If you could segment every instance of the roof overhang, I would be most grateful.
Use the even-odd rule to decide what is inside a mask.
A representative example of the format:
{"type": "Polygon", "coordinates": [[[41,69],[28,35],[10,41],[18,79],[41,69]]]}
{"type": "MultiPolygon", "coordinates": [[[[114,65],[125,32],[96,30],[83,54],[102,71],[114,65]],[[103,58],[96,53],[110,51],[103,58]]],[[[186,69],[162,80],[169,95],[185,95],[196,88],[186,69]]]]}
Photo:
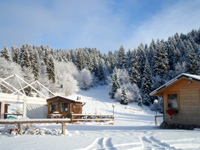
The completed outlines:
{"type": "Polygon", "coordinates": [[[164,89],[178,81],[182,79],[182,78],[186,78],[186,79],[195,81],[200,82],[200,76],[196,75],[189,74],[183,73],[179,75],[163,85],[156,89],[150,93],[150,96],[161,96],[163,95],[162,92],[164,89]]]}
{"type": "Polygon", "coordinates": [[[84,104],[86,103],[80,100],[76,100],[66,97],[58,95],[56,96],[54,96],[47,99],[47,101],[57,97],[59,97],[70,101],[77,102],[84,104]]]}

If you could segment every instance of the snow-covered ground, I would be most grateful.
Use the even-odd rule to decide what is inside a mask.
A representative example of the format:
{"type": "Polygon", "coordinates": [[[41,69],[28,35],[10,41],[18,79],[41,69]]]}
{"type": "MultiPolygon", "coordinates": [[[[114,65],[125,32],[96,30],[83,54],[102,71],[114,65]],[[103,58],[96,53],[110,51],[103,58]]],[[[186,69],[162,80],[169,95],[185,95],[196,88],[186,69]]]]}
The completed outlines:
{"type": "MultiPolygon", "coordinates": [[[[200,149],[200,130],[165,130],[159,129],[159,127],[155,125],[154,118],[155,112],[151,112],[146,106],[140,107],[136,104],[131,104],[127,106],[122,105],[110,99],[108,93],[108,86],[99,86],[92,89],[88,91],[81,91],[76,95],[70,96],[75,98],[80,95],[82,100],[86,102],[86,104],[83,108],[83,113],[89,114],[113,114],[113,109],[112,104],[115,104],[114,110],[115,118],[114,126],[108,125],[74,125],[66,124],[67,136],[59,135],[27,135],[11,137],[10,135],[0,135],[0,149],[5,150],[21,150],[25,149],[34,150],[40,150],[44,149],[53,150],[64,150],[83,149],[87,150],[98,149],[120,150],[129,149],[134,150],[145,149],[200,149]]],[[[62,125],[56,124],[51,125],[44,124],[40,125],[36,125],[41,128],[52,129],[60,129],[62,125]]],[[[159,123],[163,122],[160,118],[159,123]]]]}

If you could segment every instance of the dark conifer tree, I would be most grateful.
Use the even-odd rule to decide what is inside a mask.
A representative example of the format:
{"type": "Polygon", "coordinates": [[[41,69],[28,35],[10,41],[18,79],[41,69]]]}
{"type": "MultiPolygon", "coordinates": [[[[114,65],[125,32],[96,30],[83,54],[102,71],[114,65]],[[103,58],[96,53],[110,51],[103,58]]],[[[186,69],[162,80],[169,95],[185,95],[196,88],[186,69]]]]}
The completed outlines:
{"type": "Polygon", "coordinates": [[[123,46],[121,46],[119,50],[118,59],[118,66],[120,69],[124,69],[126,65],[126,56],[125,51],[123,46]]]}
{"type": "Polygon", "coordinates": [[[142,77],[144,69],[144,68],[146,61],[147,58],[145,53],[143,44],[140,44],[140,45],[137,50],[138,58],[139,72],[139,73],[142,77]]]}
{"type": "Polygon", "coordinates": [[[104,84],[105,80],[104,67],[105,66],[104,62],[100,57],[99,61],[98,70],[98,76],[100,82],[101,80],[104,84]]]}
{"type": "Polygon", "coordinates": [[[133,52],[132,62],[132,66],[130,74],[130,78],[132,85],[134,83],[135,84],[139,87],[140,87],[141,79],[139,72],[139,68],[138,59],[137,51],[136,48],[133,52]]]}
{"type": "Polygon", "coordinates": [[[193,47],[190,41],[188,41],[187,49],[188,51],[187,62],[187,66],[186,64],[187,68],[187,72],[193,74],[198,74],[198,69],[199,69],[198,65],[198,61],[197,56],[193,47]]]}
{"type": "Polygon", "coordinates": [[[0,56],[4,58],[8,61],[10,62],[11,61],[11,57],[8,49],[6,45],[2,51],[1,50],[0,56]]]}
{"type": "Polygon", "coordinates": [[[169,61],[168,60],[166,48],[164,42],[159,42],[159,40],[157,41],[156,50],[155,58],[154,71],[154,75],[157,75],[161,77],[161,78],[164,77],[164,74],[165,76],[168,70],[168,65],[169,61]]]}
{"type": "Polygon", "coordinates": [[[47,75],[49,79],[50,80],[54,81],[52,82],[55,83],[55,72],[54,61],[52,56],[51,55],[47,61],[47,68],[45,69],[47,69],[46,73],[47,71],[47,75]]]}
{"type": "Polygon", "coordinates": [[[31,64],[29,58],[29,53],[27,47],[28,46],[23,45],[20,52],[20,64],[22,68],[30,68],[31,64]]]}
{"type": "Polygon", "coordinates": [[[144,72],[143,80],[142,83],[143,103],[147,105],[149,105],[151,102],[151,98],[149,94],[152,90],[152,82],[153,84],[152,79],[152,75],[150,69],[149,63],[150,62],[146,61],[144,72]]]}
{"type": "Polygon", "coordinates": [[[126,90],[124,86],[123,86],[122,90],[121,99],[120,103],[126,105],[128,104],[128,98],[127,100],[126,90]]]}
{"type": "Polygon", "coordinates": [[[117,69],[115,68],[113,72],[112,79],[112,85],[110,94],[112,99],[114,99],[115,94],[117,90],[120,86],[119,79],[117,75],[117,69]]]}
{"type": "Polygon", "coordinates": [[[33,59],[31,64],[32,72],[34,76],[35,80],[38,80],[39,74],[39,58],[38,53],[36,50],[35,53],[33,55],[33,59]]]}
{"type": "Polygon", "coordinates": [[[20,63],[19,58],[20,52],[19,48],[11,47],[12,58],[13,62],[20,64],[18,63],[20,63]]]}
{"type": "Polygon", "coordinates": [[[126,54],[126,69],[129,73],[131,71],[132,65],[132,59],[133,55],[132,57],[133,54],[130,49],[129,49],[127,53],[126,54]]]}

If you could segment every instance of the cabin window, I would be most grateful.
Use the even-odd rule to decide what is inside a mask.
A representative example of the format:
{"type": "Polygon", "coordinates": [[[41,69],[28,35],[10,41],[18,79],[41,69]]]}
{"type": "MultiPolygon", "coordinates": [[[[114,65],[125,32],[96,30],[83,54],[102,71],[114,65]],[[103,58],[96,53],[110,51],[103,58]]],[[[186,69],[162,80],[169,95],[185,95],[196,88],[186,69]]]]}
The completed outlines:
{"type": "Polygon", "coordinates": [[[57,111],[57,103],[50,103],[50,112],[52,112],[57,111]]]}
{"type": "Polygon", "coordinates": [[[69,106],[68,108],[69,104],[65,102],[64,102],[62,103],[61,104],[61,112],[68,112],[69,110],[69,106]]]}
{"type": "Polygon", "coordinates": [[[170,110],[178,109],[178,98],[177,94],[169,94],[168,97],[168,108],[169,110],[172,109],[170,110]]]}

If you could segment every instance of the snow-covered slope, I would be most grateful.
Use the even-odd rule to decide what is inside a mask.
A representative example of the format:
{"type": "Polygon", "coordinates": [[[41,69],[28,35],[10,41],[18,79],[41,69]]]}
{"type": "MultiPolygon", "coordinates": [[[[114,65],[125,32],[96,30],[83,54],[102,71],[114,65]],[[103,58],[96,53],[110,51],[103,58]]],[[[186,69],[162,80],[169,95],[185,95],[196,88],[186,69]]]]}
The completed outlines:
{"type": "Polygon", "coordinates": [[[68,98],[76,99],[78,95],[80,97],[82,101],[86,102],[86,103],[83,108],[83,113],[86,114],[113,114],[113,105],[114,103],[114,107],[115,125],[119,125],[121,126],[125,125],[132,126],[151,125],[151,126],[155,124],[154,120],[154,116],[155,112],[150,111],[148,107],[144,106],[141,107],[136,104],[138,103],[131,103],[128,105],[122,105],[118,102],[115,101],[109,97],[109,91],[108,86],[100,86],[92,88],[90,90],[86,91],[81,91],[77,94],[71,96],[68,98]]]}
{"type": "MultiPolygon", "coordinates": [[[[27,135],[12,137],[8,135],[0,135],[0,149],[5,150],[19,150],[23,149],[36,150],[34,149],[40,150],[44,149],[53,150],[71,150],[75,149],[86,150],[124,150],[128,149],[135,150],[143,150],[152,149],[157,150],[164,149],[168,150],[181,149],[200,149],[200,131],[198,130],[191,131],[187,130],[165,130],[159,129],[159,127],[154,125],[154,112],[149,111],[149,109],[145,107],[140,107],[135,104],[131,104],[127,106],[122,105],[110,99],[108,95],[108,86],[101,86],[90,89],[89,91],[81,91],[76,95],[71,96],[71,98],[75,98],[80,95],[83,101],[87,102],[83,109],[84,113],[96,114],[113,114],[113,109],[112,104],[115,103],[115,123],[113,126],[109,125],[73,125],[67,124],[66,126],[67,132],[66,130],[67,136],[46,135],[42,136],[43,135],[27,135]]],[[[43,125],[36,125],[41,128],[54,129],[62,128],[60,124],[51,124],[47,125],[45,124],[43,125]]]]}

